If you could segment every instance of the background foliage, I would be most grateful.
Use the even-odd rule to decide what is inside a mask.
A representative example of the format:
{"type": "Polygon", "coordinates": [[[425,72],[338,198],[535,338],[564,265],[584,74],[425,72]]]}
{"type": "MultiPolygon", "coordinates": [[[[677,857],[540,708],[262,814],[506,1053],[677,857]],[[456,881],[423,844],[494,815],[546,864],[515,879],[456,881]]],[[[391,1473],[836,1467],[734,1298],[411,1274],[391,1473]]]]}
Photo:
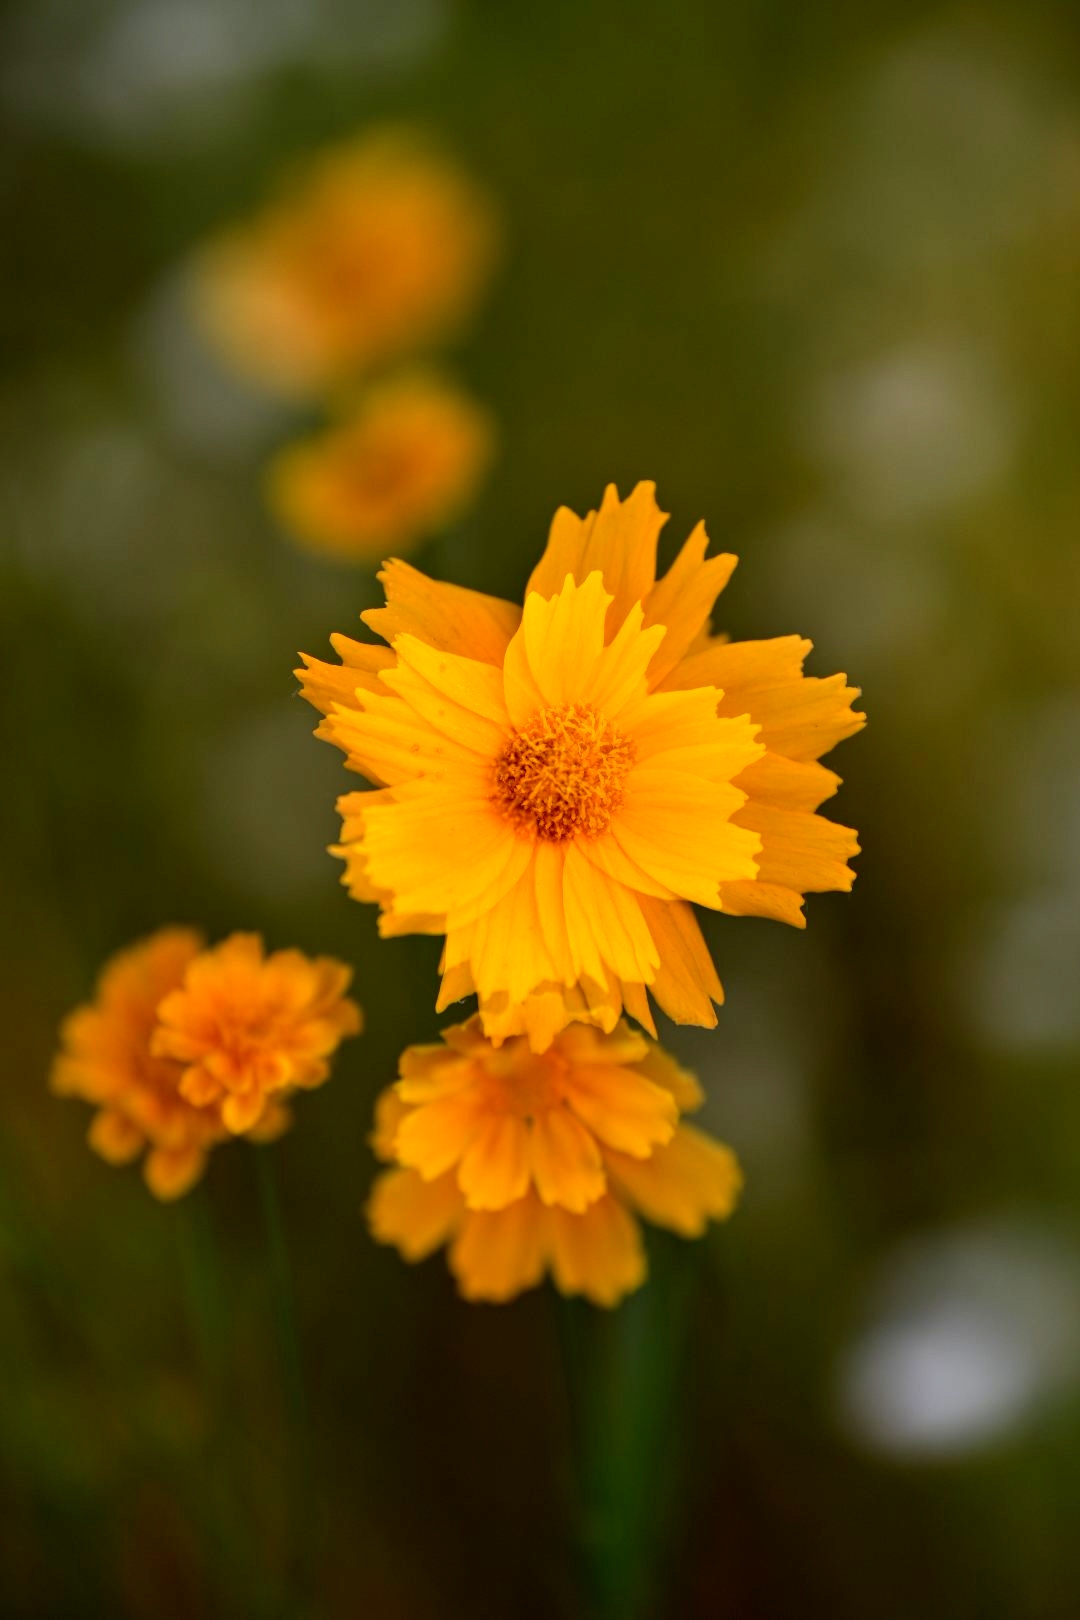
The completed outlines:
{"type": "Polygon", "coordinates": [[[21,1616],[586,1616],[867,1620],[1072,1620],[1080,1593],[1079,1089],[1080,667],[1071,603],[1080,584],[1080,27],[1067,0],[959,5],[596,1],[530,7],[447,0],[16,0],[0,16],[0,342],[0,606],[5,654],[0,1117],[0,1557],[3,1612],[21,1616]],[[296,648],[318,651],[379,595],[371,576],[308,559],[274,533],[258,499],[257,467],[300,424],[224,377],[185,326],[179,272],[193,243],[252,204],[282,159],[385,116],[430,122],[502,199],[509,250],[505,273],[454,364],[502,422],[502,459],[473,516],[416,560],[458,582],[517,596],[558,504],[595,505],[605,482],[656,478],[675,543],[699,516],[743,562],[721,605],[733,634],[810,634],[816,674],[844,668],[863,688],[872,726],[835,759],[847,781],[833,812],[865,834],[855,894],[810,899],[808,933],[721,918],[710,932],[730,1000],[716,1033],[668,1032],[708,1086],[707,1124],[737,1148],[749,1177],[743,1209],[703,1244],[654,1243],[650,1287],[611,1317],[537,1293],[501,1310],[457,1303],[440,1259],[410,1270],[364,1234],[370,1104],[404,1044],[435,1031],[433,941],[377,943],[372,912],[348,902],[327,854],[342,773],[290,681],[296,648]],[[196,1196],[170,1210],[86,1152],[84,1112],[45,1093],[56,1023],[119,944],[174,919],[351,959],[370,1024],[274,1154],[308,1390],[300,1410],[254,1148],[221,1151],[196,1196]]]}

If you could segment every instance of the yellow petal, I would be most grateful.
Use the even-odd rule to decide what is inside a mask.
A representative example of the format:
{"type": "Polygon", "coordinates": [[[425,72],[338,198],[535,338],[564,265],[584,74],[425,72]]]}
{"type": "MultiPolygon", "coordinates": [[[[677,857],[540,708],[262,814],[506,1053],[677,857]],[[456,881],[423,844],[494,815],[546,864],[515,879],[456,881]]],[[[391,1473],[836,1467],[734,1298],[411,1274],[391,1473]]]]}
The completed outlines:
{"type": "Polygon", "coordinates": [[[503,745],[510,723],[503,695],[503,673],[490,664],[433,649],[413,636],[401,636],[394,647],[398,654],[398,666],[382,676],[383,684],[404,699],[428,723],[486,759],[492,759],[503,745]]]}
{"type": "Polygon", "coordinates": [[[650,1007],[646,986],[639,984],[624,982],[621,985],[622,1000],[627,1014],[638,1022],[655,1038],[657,1031],[650,1007]]]}
{"type": "Polygon", "coordinates": [[[485,1118],[482,1099],[474,1091],[467,1094],[441,1098],[413,1109],[399,1121],[395,1141],[396,1157],[401,1165],[417,1170],[427,1181],[433,1181],[458,1164],[477,1134],[485,1118]]]}
{"type": "Polygon", "coordinates": [[[688,1238],[702,1235],[709,1220],[722,1220],[732,1213],[744,1180],[732,1150],[690,1126],[681,1126],[669,1144],[656,1149],[647,1160],[608,1152],[604,1153],[613,1187],[646,1219],[688,1238]]]}
{"type": "Polygon", "coordinates": [[[634,604],[642,600],[654,585],[658,537],[667,517],[656,505],[654,482],[639,482],[624,503],[614,485],[607,486],[599,511],[581,520],[566,508],[560,508],[554,519],[545,552],[529,581],[527,590],[549,598],[562,589],[567,575],[582,584],[591,572],[599,571],[612,600],[607,615],[607,636],[613,636],[634,604]]]}
{"type": "MultiPolygon", "coordinates": [[[[756,877],[760,840],[732,819],[744,802],[739,790],[726,783],[715,783],[682,772],[660,772],[647,766],[634,768],[628,779],[626,800],[611,824],[613,836],[628,857],[674,894],[717,909],[720,905],[719,883],[756,877]]],[[[620,976],[648,981],[645,975],[625,973],[620,976]]]]}
{"type": "Polygon", "coordinates": [[[714,1027],[717,1021],[712,1003],[723,1004],[723,991],[692,908],[680,901],[665,904],[642,896],[642,909],[659,950],[661,966],[650,989],[659,1006],[677,1023],[714,1027]]]}
{"type": "Polygon", "coordinates": [[[458,928],[494,910],[530,864],[530,846],[514,834],[505,820],[478,794],[458,798],[445,795],[437,788],[392,806],[378,807],[365,816],[364,853],[370,881],[393,895],[393,909],[403,914],[430,914],[445,917],[447,929],[458,928]]]}
{"type": "Polygon", "coordinates": [[[224,1124],[231,1133],[238,1135],[249,1131],[260,1119],[266,1105],[265,1095],[257,1089],[245,1095],[232,1094],[226,1097],[221,1106],[221,1116],[224,1124]]]}
{"type": "Polygon", "coordinates": [[[379,691],[378,676],[380,671],[394,665],[394,652],[389,648],[371,643],[362,643],[344,636],[337,635],[330,638],[341,660],[340,664],[327,663],[301,653],[304,667],[294,672],[301,683],[301,695],[324,714],[328,714],[335,703],[349,705],[353,703],[358,690],[379,691]]]}
{"type": "Polygon", "coordinates": [[[129,1162],[138,1155],[145,1143],[145,1137],[142,1131],[127,1117],[113,1110],[102,1110],[95,1115],[91,1123],[87,1138],[90,1146],[104,1161],[114,1165],[121,1165],[129,1162]]]}
{"type": "Polygon", "coordinates": [[[815,814],[785,810],[750,802],[738,813],[737,822],[758,833],[761,839],[761,852],[758,859],[758,878],[762,883],[783,885],[800,893],[851,889],[855,877],[846,862],[860,851],[855,831],[815,814]]]}
{"type": "Polygon", "coordinates": [[[641,604],[634,602],[616,634],[603,649],[590,674],[583,671],[578,691],[580,700],[587,702],[623,727],[625,709],[640,703],[646,695],[646,675],[651,659],[663,637],[663,626],[643,628],[641,604]]]}
{"type": "Polygon", "coordinates": [[[824,800],[835,794],[841,780],[837,775],[816,762],[792,760],[778,754],[767,752],[740,772],[735,783],[750,799],[780,808],[803,811],[815,811],[824,800]]]}
{"type": "Polygon", "coordinates": [[[249,1140],[260,1145],[267,1145],[277,1140],[291,1128],[292,1116],[290,1108],[285,1104],[278,1101],[269,1101],[266,1106],[262,1115],[255,1125],[247,1134],[249,1140]]]}
{"type": "Polygon", "coordinates": [[[576,1215],[562,1209],[552,1209],[547,1212],[553,1278],[560,1291],[568,1295],[582,1294],[596,1305],[612,1306],[646,1279],[646,1261],[638,1222],[609,1194],[593,1205],[584,1214],[576,1215]]]}
{"type": "Polygon", "coordinates": [[[529,1186],[528,1133],[520,1118],[508,1114],[490,1119],[474,1139],[462,1157],[458,1170],[458,1183],[470,1210],[499,1210],[523,1197],[529,1186]]]}
{"type": "Polygon", "coordinates": [[[369,1141],[375,1155],[385,1163],[394,1163],[397,1157],[396,1138],[398,1129],[408,1110],[397,1092],[397,1087],[391,1086],[384,1089],[376,1099],[374,1127],[369,1141]]]}
{"type": "Polygon", "coordinates": [[[532,1179],[541,1200],[546,1204],[557,1204],[567,1209],[581,1211],[603,1195],[606,1185],[600,1153],[593,1136],[564,1109],[550,1109],[539,1113],[529,1134],[529,1160],[532,1179]]]}
{"type": "Polygon", "coordinates": [[[371,1232],[376,1241],[395,1246],[408,1262],[420,1261],[450,1239],[463,1213],[463,1202],[454,1174],[447,1174],[433,1181],[424,1181],[414,1170],[396,1169],[379,1174],[373,1186],[366,1212],[371,1232]]]}
{"type": "Polygon", "coordinates": [[[575,1064],[567,1078],[569,1107],[602,1144],[635,1157],[647,1157],[657,1145],[670,1141],[678,1119],[678,1111],[671,1093],[633,1069],[625,1067],[575,1064]]]}
{"type": "Polygon", "coordinates": [[[345,753],[351,766],[377,783],[398,784],[418,779],[444,780],[454,771],[477,772],[483,763],[474,750],[464,745],[449,731],[441,729],[400,697],[387,691],[362,695],[362,707],[350,708],[335,707],[324,724],[324,735],[345,753]]]}
{"type": "Polygon", "coordinates": [[[568,845],[564,860],[564,896],[568,938],[577,978],[589,977],[599,985],[607,982],[609,968],[614,977],[647,983],[652,981],[660,956],[642,914],[642,897],[609,878],[589,863],[575,844],[568,845]]]}
{"type": "Polygon", "coordinates": [[[761,726],[761,739],[769,750],[794,760],[813,761],[865,725],[865,715],[852,711],[851,703],[859,694],[841,674],[823,679],[802,675],[802,663],[812,643],[796,636],[760,641],[711,642],[706,649],[686,659],[669,675],[667,684],[683,688],[712,684],[724,690],[720,713],[730,715],[746,713],[761,726]]]}
{"type": "Polygon", "coordinates": [[[205,1151],[196,1145],[174,1149],[156,1148],[146,1156],[143,1168],[145,1182],[152,1194],[163,1202],[170,1202],[184,1195],[202,1175],[206,1161],[205,1151]]]}
{"type": "Polygon", "coordinates": [[[663,623],[667,633],[650,666],[650,682],[655,687],[685,657],[708,622],[714,602],[729,580],[738,560],[733,554],[723,554],[707,559],[708,537],[703,523],[698,523],[668,572],[651,590],[645,602],[645,624],[663,623]]]}
{"type": "Polygon", "coordinates": [[[542,1281],[545,1264],[545,1214],[533,1197],[526,1197],[504,1209],[494,1212],[467,1212],[449,1254],[449,1266],[465,1299],[503,1303],[542,1281]]]}
{"type": "Polygon", "coordinates": [[[583,839],[575,846],[586,861],[613,883],[663,899],[673,899],[673,891],[665,884],[649,873],[626,853],[613,831],[609,828],[607,832],[597,838],[583,839]]]}
{"type": "Polygon", "coordinates": [[[654,1041],[648,1043],[647,1050],[636,1066],[646,1077],[670,1093],[680,1113],[695,1112],[704,1102],[704,1094],[695,1076],[686,1069],[667,1051],[654,1041]]]}
{"type": "Polygon", "coordinates": [[[610,598],[599,573],[593,573],[580,585],[568,578],[559,592],[548,599],[535,594],[526,596],[519,636],[524,645],[528,667],[546,705],[558,707],[577,701],[590,684],[604,648],[604,620],[610,598]]]}
{"type": "Polygon", "coordinates": [[[402,634],[412,635],[434,648],[501,666],[508,644],[520,621],[520,608],[505,601],[441,581],[432,580],[402,560],[391,560],[384,565],[378,576],[386,591],[386,607],[366,611],[361,617],[370,629],[391,644],[402,634]]]}

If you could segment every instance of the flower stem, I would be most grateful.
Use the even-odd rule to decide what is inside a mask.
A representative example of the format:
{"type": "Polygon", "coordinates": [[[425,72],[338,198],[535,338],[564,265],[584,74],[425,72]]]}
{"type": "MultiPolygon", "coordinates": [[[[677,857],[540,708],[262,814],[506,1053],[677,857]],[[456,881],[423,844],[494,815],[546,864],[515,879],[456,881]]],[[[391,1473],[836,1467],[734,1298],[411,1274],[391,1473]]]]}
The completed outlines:
{"type": "Polygon", "coordinates": [[[579,1580],[586,1614],[599,1620],[638,1620],[651,1609],[681,1502],[685,1412],[683,1375],[685,1350],[698,1274],[693,1259],[675,1243],[653,1243],[651,1286],[603,1315],[574,1301],[562,1301],[561,1336],[576,1484],[574,1511],[579,1580]]]}
{"type": "Polygon", "coordinates": [[[242,1592],[253,1615],[269,1616],[264,1592],[258,1592],[261,1564],[255,1557],[249,1527],[239,1505],[244,1498],[235,1473],[235,1419],[229,1396],[229,1368],[224,1283],[219,1245],[206,1186],[202,1185],[186,1196],[175,1209],[177,1253],[189,1333],[199,1373],[206,1420],[206,1436],[200,1476],[204,1483],[195,1497],[212,1589],[207,1595],[208,1613],[224,1616],[233,1612],[242,1592]]]}
{"type": "Polygon", "coordinates": [[[288,1413],[292,1461],[287,1471],[291,1487],[289,1505],[293,1536],[291,1582],[295,1605],[289,1609],[290,1616],[313,1616],[315,1499],[307,1396],[292,1275],[272,1151],[260,1146],[255,1149],[282,1382],[288,1413]]]}

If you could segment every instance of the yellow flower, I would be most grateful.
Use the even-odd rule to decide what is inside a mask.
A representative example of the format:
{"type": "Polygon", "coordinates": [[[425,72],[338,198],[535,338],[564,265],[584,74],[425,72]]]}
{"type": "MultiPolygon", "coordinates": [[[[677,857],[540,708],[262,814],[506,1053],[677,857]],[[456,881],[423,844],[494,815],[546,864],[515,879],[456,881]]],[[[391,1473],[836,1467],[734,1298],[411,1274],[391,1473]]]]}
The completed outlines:
{"type": "Polygon", "coordinates": [[[741,1174],[730,1150],[679,1119],[702,1101],[697,1082],[658,1046],[621,1023],[607,1036],[581,1024],[565,1029],[541,1056],[519,1037],[497,1048],[485,1038],[478,1018],[444,1032],[442,1044],[408,1049],[401,1060],[401,1079],[378,1100],[373,1144],[379,1157],[398,1166],[377,1178],[368,1211],[373,1234],[414,1262],[449,1243],[449,1265],[466,1299],[504,1301],[537,1284],[549,1270],[559,1290],[610,1306],[645,1280],[646,1264],[637,1215],[689,1238],[700,1236],[708,1223],[730,1215],[741,1187],[741,1174]]]}
{"type": "Polygon", "coordinates": [[[179,1095],[198,1108],[218,1108],[224,1126],[233,1134],[247,1133],[260,1124],[277,1099],[298,1088],[313,1089],[330,1075],[329,1059],[344,1038],[361,1030],[360,1009],[344,995],[352,976],[349,967],[330,958],[309,959],[297,950],[277,951],[266,958],[259,935],[235,934],[188,965],[181,985],[161,1001],[151,1048],[156,1056],[171,1058],[180,1064],[179,1095]]]}
{"type": "MultiPolygon", "coordinates": [[[[78,1008],[61,1025],[61,1049],[52,1067],[51,1086],[56,1093],[80,1097],[98,1107],[89,1131],[90,1146],[111,1164],[127,1163],[147,1149],[142,1172],[149,1189],[162,1201],[183,1195],[202,1175],[209,1149],[236,1131],[235,1119],[225,1119],[221,1087],[213,1099],[184,1084],[186,1067],[169,1052],[158,1022],[164,1004],[186,996],[184,984],[216,982],[215,1012],[223,1056],[232,1057],[237,1049],[225,1043],[253,1011],[249,975],[239,966],[230,976],[219,971],[220,959],[262,955],[250,936],[236,936],[216,951],[205,952],[202,937],[191,929],[167,928],[113,956],[101,973],[94,1003],[78,1008]]],[[[286,961],[278,971],[281,989],[276,1008],[276,1023],[268,1022],[261,1036],[266,1057],[276,1030],[290,1062],[293,1048],[319,1042],[304,1022],[303,1006],[313,980],[326,984],[348,972],[336,964],[313,963],[289,951],[267,962],[286,961]]],[[[282,1100],[287,1092],[278,1087],[273,1098],[243,1131],[254,1140],[269,1141],[288,1127],[289,1113],[282,1100]]],[[[352,1003],[326,997],[325,1020],[338,1022],[344,1033],[359,1027],[359,1015],[352,1003]]],[[[269,1010],[273,998],[265,996],[262,1004],[269,1010]]]]}
{"type": "Polygon", "coordinates": [[[334,637],[340,665],[305,659],[304,694],[326,716],[317,733],[343,749],[348,764],[378,786],[341,799],[345,880],[354,897],[380,903],[382,933],[426,932],[446,935],[440,1008],[476,991],[486,1034],[496,1041],[524,1031],[538,1052],[573,1018],[611,1030],[624,1010],[655,1033],[647,993],[676,1021],[713,1026],[722,990],[689,902],[738,915],[771,916],[801,927],[804,893],[851,887],[856,835],[814,813],[840,781],[817,762],[821,754],[863,725],[843,676],[806,678],[801,665],[811,644],[796,637],[734,643],[710,634],[709,614],[737,559],[708,556],[705,527],[697,526],[666,575],[656,580],[656,543],[663,521],[651,484],[640,484],[625,502],[609,487],[599,512],[580,519],[563,507],[528,587],[524,608],[428,579],[400,561],[383,570],[388,605],[363,616],[389,647],[334,637]]]}
{"type": "Polygon", "coordinates": [[[497,247],[493,214],[486,197],[456,164],[415,131],[391,129],[365,135],[324,151],[297,168],[273,200],[249,222],[226,231],[200,254],[194,281],[195,311],[209,334],[241,372],[282,393],[302,396],[445,335],[470,311],[490,273],[497,247]]]}
{"type": "Polygon", "coordinates": [[[181,979],[202,948],[202,938],[191,930],[168,928],[112,957],[100,975],[95,1001],[72,1012],[61,1027],[61,1051],[53,1066],[51,1085],[58,1094],[78,1096],[98,1106],[88,1134],[91,1147],[111,1164],[127,1163],[148,1148],[143,1168],[146,1184],[162,1200],[182,1195],[201,1176],[209,1147],[227,1135],[218,1113],[195,1108],[180,1095],[177,1065],[151,1054],[151,1040],[159,1002],[181,979]]]}
{"type": "Polygon", "coordinates": [[[350,415],[312,439],[284,448],[271,465],[268,484],[269,502],[285,528],[314,549],[347,560],[364,560],[406,550],[453,519],[469,503],[490,461],[494,429],[489,415],[460,390],[434,377],[410,375],[375,386],[350,415]]]}

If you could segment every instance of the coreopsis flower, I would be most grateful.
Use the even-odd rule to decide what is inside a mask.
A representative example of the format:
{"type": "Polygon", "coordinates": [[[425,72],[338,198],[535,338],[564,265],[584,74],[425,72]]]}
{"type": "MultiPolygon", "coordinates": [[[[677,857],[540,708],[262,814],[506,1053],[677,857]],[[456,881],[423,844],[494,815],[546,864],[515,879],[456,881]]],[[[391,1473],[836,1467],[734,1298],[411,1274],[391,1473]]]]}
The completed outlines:
{"type": "Polygon", "coordinates": [[[355,409],[320,434],[282,449],[271,465],[268,481],[269,502],[285,529],[313,549],[344,560],[381,559],[389,550],[404,551],[453,520],[470,501],[489,463],[494,439],[490,415],[458,388],[434,376],[417,374],[389,380],[370,389],[355,409]]]}
{"type": "Polygon", "coordinates": [[[209,1148],[228,1135],[218,1112],[196,1108],[180,1094],[178,1065],[152,1054],[151,1043],[159,1003],[179,982],[204,945],[200,936],[192,930],[171,927],[120,952],[107,963],[100,976],[95,1000],[66,1017],[61,1029],[61,1049],[52,1069],[51,1084],[57,1094],[79,1096],[97,1107],[89,1132],[90,1146],[113,1165],[130,1162],[146,1150],[143,1172],[147,1185],[158,1198],[171,1199],[184,1193],[202,1174],[209,1148]]]}
{"type": "Polygon", "coordinates": [[[279,1099],[297,1090],[320,1086],[330,1073],[330,1059],[344,1037],[360,1032],[360,1008],[344,994],[353,975],[347,966],[331,958],[309,958],[294,949],[265,955],[260,936],[237,933],[189,963],[180,985],[161,1000],[151,1046],[154,1054],[180,1063],[179,1094],[196,1107],[217,1109],[227,1130],[237,1135],[256,1129],[279,1099]]]}
{"type": "Polygon", "coordinates": [[[730,1150],[680,1119],[703,1100],[696,1081],[656,1044],[621,1023],[607,1035],[580,1023],[561,1032],[544,1054],[533,1053],[522,1037],[496,1047],[483,1035],[479,1016],[460,1026],[445,1031],[440,1045],[410,1048],[402,1057],[399,1081],[378,1099],[373,1147],[380,1158],[396,1166],[376,1179],[368,1210],[373,1235],[415,1261],[448,1243],[450,1268],[467,1299],[504,1301],[537,1284],[549,1270],[559,1290],[611,1306],[645,1280],[646,1263],[638,1216],[690,1238],[702,1235],[708,1222],[730,1215],[741,1187],[741,1174],[730,1150]]]}
{"type": "Polygon", "coordinates": [[[227,230],[199,255],[193,282],[196,313],[207,332],[240,371],[268,387],[290,395],[305,396],[444,336],[470,312],[490,274],[498,240],[490,201],[459,166],[418,132],[394,128],[363,135],[326,150],[296,168],[269,203],[252,220],[227,230]]]}
{"type": "Polygon", "coordinates": [[[262,957],[258,941],[240,934],[215,951],[207,951],[202,936],[191,929],[167,928],[113,956],[100,974],[95,1000],[70,1014],[61,1027],[61,1048],[52,1068],[51,1085],[57,1094],[81,1097],[97,1107],[89,1132],[90,1146],[110,1164],[125,1164],[145,1152],[142,1174],[157,1198],[170,1201],[183,1195],[202,1175],[210,1148],[240,1131],[255,1141],[270,1141],[289,1126],[288,1085],[267,1086],[260,1094],[260,1110],[226,1111],[227,1087],[200,1087],[187,1081],[189,1066],[172,1055],[159,1022],[163,1005],[189,994],[185,986],[214,984],[217,1045],[203,1046],[203,1061],[229,1071],[243,1049],[240,1037],[245,1028],[262,1056],[260,1081],[270,1072],[274,1035],[280,1042],[282,1060],[274,1075],[295,1072],[297,1048],[305,1049],[299,1063],[305,1075],[313,1072],[310,1048],[326,1042],[312,1028],[311,1006],[318,1001],[324,1021],[347,1033],[359,1027],[358,1008],[328,990],[332,980],[343,988],[349,973],[337,963],[312,962],[295,952],[277,953],[278,992],[263,995],[264,1029],[253,1029],[250,975],[241,967],[221,973],[221,952],[229,959],[262,957]],[[321,999],[311,991],[314,983],[326,987],[321,999]]]}
{"type": "Polygon", "coordinates": [[[707,557],[708,537],[699,523],[664,577],[656,579],[656,543],[664,520],[650,483],[642,483],[624,503],[610,486],[599,510],[582,520],[563,507],[555,516],[546,550],[529,582],[523,607],[429,579],[400,561],[382,572],[388,604],[362,616],[389,646],[332,637],[340,665],[304,658],[303,693],[326,716],[316,733],[342,748],[348,764],[376,786],[340,799],[345,880],[352,896],[381,905],[381,932],[445,934],[440,1009],[475,991],[486,1034],[496,1041],[523,1031],[540,1052],[569,1020],[586,1020],[610,1032],[624,1010],[655,1034],[648,996],[676,1021],[712,1026],[723,991],[690,903],[733,914],[772,917],[801,927],[806,892],[851,888],[856,835],[816,813],[840,781],[818,758],[863,725],[844,677],[806,678],[801,667],[811,644],[795,636],[735,643],[710,633],[710,612],[737,561],[729,554],[707,557]]]}

